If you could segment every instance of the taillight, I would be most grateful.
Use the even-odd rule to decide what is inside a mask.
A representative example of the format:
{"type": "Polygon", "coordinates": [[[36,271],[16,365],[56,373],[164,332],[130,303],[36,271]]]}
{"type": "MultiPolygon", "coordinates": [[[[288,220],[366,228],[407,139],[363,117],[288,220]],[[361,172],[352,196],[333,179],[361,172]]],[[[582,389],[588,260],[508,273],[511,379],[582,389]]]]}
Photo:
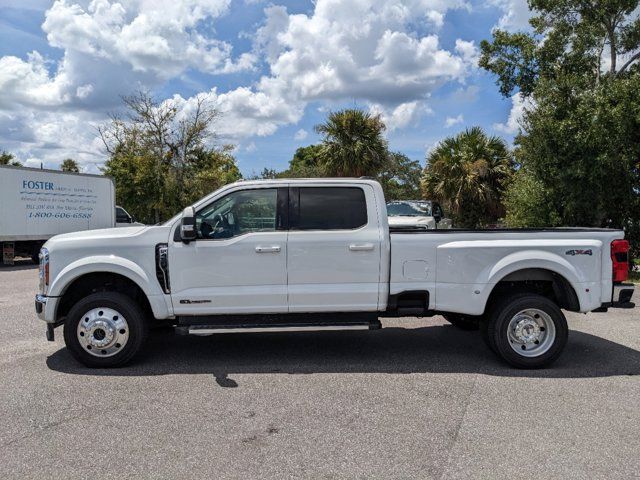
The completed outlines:
{"type": "Polygon", "coordinates": [[[629,243],[627,240],[614,240],[611,244],[611,253],[613,276],[613,282],[623,282],[627,280],[629,267],[628,259],[629,243]]]}

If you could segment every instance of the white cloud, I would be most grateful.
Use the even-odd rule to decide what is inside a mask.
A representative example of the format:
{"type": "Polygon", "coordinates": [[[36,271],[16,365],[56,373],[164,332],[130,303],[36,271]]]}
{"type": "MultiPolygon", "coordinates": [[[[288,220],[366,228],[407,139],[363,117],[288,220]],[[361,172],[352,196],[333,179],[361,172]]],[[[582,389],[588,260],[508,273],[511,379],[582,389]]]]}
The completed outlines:
{"type": "Polygon", "coordinates": [[[95,128],[104,121],[102,115],[83,111],[68,111],[52,112],[27,109],[21,111],[5,112],[0,112],[0,130],[2,138],[2,147],[15,154],[17,158],[31,166],[39,166],[42,161],[46,168],[56,168],[66,158],[73,158],[85,166],[84,171],[98,173],[98,168],[104,161],[101,141],[96,137],[95,128]]]}
{"type": "Polygon", "coordinates": [[[503,15],[498,21],[496,27],[503,30],[511,31],[511,32],[530,29],[529,20],[532,16],[527,3],[527,0],[491,0],[491,4],[503,10],[503,15]]]}
{"type": "Polygon", "coordinates": [[[251,142],[245,147],[245,151],[249,153],[255,152],[257,149],[255,142],[251,142]]]}
{"type": "Polygon", "coordinates": [[[429,109],[424,103],[431,91],[447,81],[463,80],[469,72],[470,64],[477,50],[472,42],[457,40],[455,53],[440,48],[437,35],[418,36],[410,29],[416,20],[415,12],[423,12],[427,20],[430,12],[446,13],[448,9],[462,7],[462,3],[449,5],[431,0],[409,0],[344,2],[336,0],[318,0],[311,14],[289,14],[283,6],[270,6],[265,9],[265,22],[257,31],[255,37],[256,53],[262,54],[269,67],[269,75],[264,75],[252,86],[244,86],[222,93],[213,88],[209,94],[223,115],[216,128],[222,136],[232,139],[271,135],[282,125],[295,123],[300,120],[308,103],[315,100],[336,101],[353,98],[363,99],[373,110],[381,113],[390,130],[405,127],[429,109]]]}
{"type": "Polygon", "coordinates": [[[0,109],[21,108],[25,106],[52,108],[62,106],[92,108],[118,104],[120,95],[144,86],[153,87],[192,68],[209,73],[229,73],[253,68],[257,57],[252,53],[244,53],[233,59],[231,44],[208,37],[198,31],[202,22],[216,20],[227,12],[230,0],[191,0],[179,2],[171,0],[138,0],[125,3],[111,2],[107,0],[92,0],[85,9],[80,4],[57,0],[45,14],[45,20],[42,26],[50,45],[64,50],[63,58],[55,66],[37,52],[30,53],[25,60],[12,56],[0,57],[0,109]]]}
{"type": "Polygon", "coordinates": [[[294,136],[294,140],[299,141],[301,141],[307,138],[308,134],[308,132],[307,131],[303,129],[299,129],[295,134],[294,136]]]}
{"type": "Polygon", "coordinates": [[[437,87],[446,81],[463,79],[468,73],[466,58],[441,48],[437,34],[419,36],[412,27],[423,18],[427,21],[445,13],[452,8],[461,8],[464,3],[421,0],[393,0],[382,2],[374,0],[347,2],[336,0],[317,0],[313,14],[288,14],[283,7],[270,7],[266,9],[266,21],[256,34],[256,46],[267,55],[272,77],[285,82],[296,97],[305,101],[321,99],[335,100],[355,98],[394,106],[424,98],[437,87]]]}
{"type": "Polygon", "coordinates": [[[8,110],[25,106],[40,107],[56,107],[70,100],[68,90],[70,83],[66,75],[62,73],[53,78],[49,76],[45,59],[37,52],[31,52],[25,61],[13,56],[5,56],[0,58],[0,109],[8,110]]]}
{"type": "Polygon", "coordinates": [[[164,0],[141,0],[124,3],[112,3],[108,0],[92,0],[86,9],[77,4],[71,4],[58,0],[47,12],[42,27],[50,44],[55,47],[79,52],[113,62],[125,62],[137,71],[149,71],[164,78],[170,78],[191,67],[210,73],[230,72],[250,68],[256,59],[250,54],[241,55],[236,61],[231,58],[232,48],[229,43],[207,37],[198,31],[199,24],[208,19],[217,19],[227,12],[231,0],[188,0],[184,1],[164,0]]]}
{"type": "Polygon", "coordinates": [[[464,62],[468,65],[472,67],[476,67],[477,66],[480,54],[479,49],[475,45],[474,41],[465,41],[458,38],[455,43],[455,49],[461,56],[464,62]]]}
{"type": "Polygon", "coordinates": [[[524,99],[519,92],[511,96],[512,106],[507,121],[504,123],[497,123],[493,125],[493,128],[504,133],[514,135],[519,131],[522,118],[526,110],[531,108],[533,104],[531,98],[524,99]]]}
{"type": "Polygon", "coordinates": [[[418,120],[422,114],[432,114],[432,110],[421,101],[414,101],[400,104],[393,108],[385,108],[385,106],[380,104],[372,104],[370,107],[370,113],[380,115],[388,130],[392,131],[397,129],[401,129],[418,120]]]}
{"type": "Polygon", "coordinates": [[[454,117],[447,117],[445,121],[445,128],[450,128],[453,126],[460,124],[464,122],[464,119],[463,114],[459,114],[458,116],[454,117]]]}
{"type": "MultiPolygon", "coordinates": [[[[442,48],[437,33],[450,9],[468,8],[464,0],[421,0],[317,0],[306,14],[290,14],[284,6],[266,6],[264,23],[255,32],[253,52],[235,53],[230,43],[215,37],[215,26],[229,10],[231,0],[131,0],[126,2],[111,0],[56,0],[46,13],[42,27],[50,45],[63,51],[60,61],[51,62],[35,51],[23,59],[12,56],[0,57],[0,115],[0,138],[7,138],[23,158],[41,158],[50,163],[69,155],[83,162],[94,162],[101,152],[90,123],[103,122],[107,112],[120,107],[120,96],[142,88],[156,89],[192,70],[215,75],[262,68],[265,73],[253,83],[239,85],[227,91],[201,87],[222,114],[215,131],[223,138],[232,140],[271,135],[281,126],[299,122],[309,102],[320,101],[335,104],[356,98],[383,116],[390,130],[406,127],[430,110],[427,104],[431,91],[448,82],[463,82],[476,66],[477,48],[473,43],[458,38],[452,51],[442,48]],[[4,123],[9,115],[16,124],[4,123]]],[[[171,96],[181,108],[190,108],[196,97],[171,96]]]]}
{"type": "Polygon", "coordinates": [[[474,102],[478,99],[478,95],[480,91],[480,87],[476,85],[470,85],[467,87],[457,89],[450,95],[449,99],[454,102],[463,104],[467,105],[474,102]]]}
{"type": "Polygon", "coordinates": [[[50,45],[62,49],[62,58],[55,63],[34,50],[23,59],[13,56],[0,57],[0,136],[3,148],[11,149],[21,160],[42,161],[49,166],[56,166],[66,155],[87,163],[103,159],[101,145],[94,143],[96,136],[94,126],[105,121],[108,112],[121,106],[120,96],[142,88],[156,88],[168,79],[181,75],[189,68],[208,73],[219,74],[254,68],[256,59],[253,53],[243,53],[235,58],[230,44],[213,38],[211,24],[226,14],[231,0],[188,0],[179,2],[171,0],[134,0],[126,2],[95,0],[90,2],[57,0],[46,12],[42,28],[50,45]],[[201,28],[205,22],[209,29],[201,28]]]}
{"type": "Polygon", "coordinates": [[[214,126],[216,133],[225,140],[235,141],[253,136],[267,136],[273,134],[281,125],[295,123],[301,118],[304,111],[304,105],[288,102],[286,96],[278,90],[278,86],[264,81],[259,92],[255,92],[248,88],[242,87],[219,94],[215,86],[208,92],[200,93],[186,99],[177,94],[170,99],[179,111],[186,111],[195,108],[198,96],[206,95],[209,102],[222,114],[214,126]]]}

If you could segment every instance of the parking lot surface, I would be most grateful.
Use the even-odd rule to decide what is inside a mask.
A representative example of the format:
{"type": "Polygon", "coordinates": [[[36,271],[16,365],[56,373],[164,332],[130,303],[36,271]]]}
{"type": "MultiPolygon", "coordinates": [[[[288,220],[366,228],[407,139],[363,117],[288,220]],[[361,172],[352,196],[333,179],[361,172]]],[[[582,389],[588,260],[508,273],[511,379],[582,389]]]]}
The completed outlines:
{"type": "Polygon", "coordinates": [[[457,330],[439,317],[424,319],[387,319],[381,331],[312,333],[223,335],[207,337],[181,337],[168,330],[154,331],[143,353],[132,366],[110,370],[90,370],[76,363],[65,349],[60,328],[53,343],[45,341],[44,324],[36,318],[33,305],[38,269],[26,263],[0,270],[0,478],[216,478],[385,478],[637,478],[640,474],[640,309],[611,311],[607,314],[567,314],[571,330],[567,350],[557,363],[547,370],[519,371],[504,365],[488,350],[477,333],[457,330]]]}

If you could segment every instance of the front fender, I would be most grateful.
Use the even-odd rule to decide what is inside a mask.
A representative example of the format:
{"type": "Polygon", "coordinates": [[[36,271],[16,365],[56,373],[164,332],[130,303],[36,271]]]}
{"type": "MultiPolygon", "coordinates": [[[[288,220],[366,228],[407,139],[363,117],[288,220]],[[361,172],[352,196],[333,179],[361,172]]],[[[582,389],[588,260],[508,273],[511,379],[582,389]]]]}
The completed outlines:
{"type": "Polygon", "coordinates": [[[172,315],[170,303],[166,301],[165,296],[156,279],[151,277],[137,264],[125,258],[110,255],[108,256],[92,256],[79,259],[64,267],[55,277],[49,287],[47,294],[52,297],[59,297],[63,295],[68,287],[76,279],[86,274],[97,273],[112,273],[121,275],[129,279],[138,285],[147,297],[155,317],[159,319],[168,317],[172,315]]]}
{"type": "Polygon", "coordinates": [[[64,267],[54,279],[49,288],[48,293],[49,296],[61,296],[72,281],[83,275],[91,273],[104,272],[119,274],[128,278],[136,283],[144,292],[147,296],[152,295],[162,294],[159,285],[155,286],[144,270],[138,265],[130,260],[121,257],[113,256],[91,256],[79,259],[64,267]]]}

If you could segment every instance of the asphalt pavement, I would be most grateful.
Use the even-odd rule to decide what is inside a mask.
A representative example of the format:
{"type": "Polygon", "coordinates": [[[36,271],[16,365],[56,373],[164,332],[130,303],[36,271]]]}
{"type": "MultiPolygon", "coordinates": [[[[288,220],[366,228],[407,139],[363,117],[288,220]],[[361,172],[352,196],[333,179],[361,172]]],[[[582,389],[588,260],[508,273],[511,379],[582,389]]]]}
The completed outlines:
{"type": "Polygon", "coordinates": [[[195,478],[217,479],[302,478],[342,479],[347,478],[478,478],[505,479],[590,478],[640,478],[640,309],[611,311],[606,314],[568,314],[570,333],[568,347],[558,362],[546,370],[522,371],[507,367],[488,350],[477,333],[457,330],[440,317],[383,320],[383,330],[367,332],[237,334],[202,337],[175,336],[170,330],[154,331],[143,352],[131,366],[110,370],[90,370],[76,363],[64,347],[61,329],[57,329],[55,343],[46,342],[44,325],[35,315],[33,301],[37,286],[37,268],[27,263],[0,268],[0,478],[54,479],[195,478]]]}

